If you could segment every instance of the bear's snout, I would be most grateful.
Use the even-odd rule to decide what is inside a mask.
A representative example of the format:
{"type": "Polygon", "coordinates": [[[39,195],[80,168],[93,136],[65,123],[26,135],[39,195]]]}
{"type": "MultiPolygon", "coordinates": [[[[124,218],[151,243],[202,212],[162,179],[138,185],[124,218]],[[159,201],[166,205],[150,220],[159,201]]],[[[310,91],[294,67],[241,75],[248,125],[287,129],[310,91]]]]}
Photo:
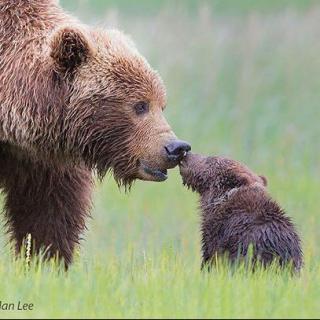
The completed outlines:
{"type": "Polygon", "coordinates": [[[205,166],[203,162],[204,162],[206,158],[205,157],[201,155],[188,152],[185,157],[182,158],[180,162],[180,169],[184,170],[188,169],[194,171],[194,170],[198,170],[205,169],[205,166]]]}
{"type": "Polygon", "coordinates": [[[193,191],[198,191],[202,190],[205,184],[206,178],[205,180],[207,164],[205,163],[207,158],[199,154],[195,154],[188,152],[186,156],[182,159],[179,165],[181,177],[182,177],[183,184],[187,186],[187,187],[191,187],[193,191]]]}
{"type": "Polygon", "coordinates": [[[176,140],[169,143],[169,144],[165,146],[165,148],[167,155],[168,160],[171,162],[171,161],[178,162],[184,159],[187,154],[191,149],[191,146],[186,142],[178,140],[176,140]]]}

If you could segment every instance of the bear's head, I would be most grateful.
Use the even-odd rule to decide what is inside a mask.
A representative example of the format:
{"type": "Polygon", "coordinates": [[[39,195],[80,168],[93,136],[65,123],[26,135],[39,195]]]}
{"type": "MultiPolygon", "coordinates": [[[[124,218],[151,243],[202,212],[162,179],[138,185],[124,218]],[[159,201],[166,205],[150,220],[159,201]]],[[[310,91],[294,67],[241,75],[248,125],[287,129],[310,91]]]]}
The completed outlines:
{"type": "Polygon", "coordinates": [[[184,184],[188,187],[202,195],[209,191],[212,197],[218,197],[235,188],[239,188],[243,186],[257,185],[263,187],[267,186],[267,179],[263,176],[259,176],[254,173],[246,166],[234,160],[218,156],[206,157],[201,155],[189,153],[181,162],[180,167],[180,171],[184,184]]]}
{"type": "Polygon", "coordinates": [[[178,140],[163,115],[163,111],[166,106],[166,91],[163,83],[159,75],[138,52],[131,40],[119,31],[111,30],[88,30],[78,26],[67,26],[55,31],[50,41],[50,57],[55,80],[65,91],[65,103],[63,117],[61,141],[65,153],[82,160],[90,167],[97,170],[102,178],[108,170],[112,170],[115,177],[119,184],[129,185],[135,179],[155,181],[164,181],[167,176],[167,169],[174,168],[190,149],[189,144],[178,140]]]}

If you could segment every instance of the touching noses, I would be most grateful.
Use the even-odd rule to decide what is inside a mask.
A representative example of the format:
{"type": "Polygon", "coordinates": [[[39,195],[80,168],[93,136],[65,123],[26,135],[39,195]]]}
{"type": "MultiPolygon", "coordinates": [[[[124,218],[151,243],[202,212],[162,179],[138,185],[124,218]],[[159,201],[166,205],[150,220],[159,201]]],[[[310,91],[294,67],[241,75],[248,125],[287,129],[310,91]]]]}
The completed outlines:
{"type": "Polygon", "coordinates": [[[186,142],[178,140],[174,140],[167,145],[165,147],[169,161],[180,161],[183,159],[187,152],[191,150],[191,146],[186,142]]]}

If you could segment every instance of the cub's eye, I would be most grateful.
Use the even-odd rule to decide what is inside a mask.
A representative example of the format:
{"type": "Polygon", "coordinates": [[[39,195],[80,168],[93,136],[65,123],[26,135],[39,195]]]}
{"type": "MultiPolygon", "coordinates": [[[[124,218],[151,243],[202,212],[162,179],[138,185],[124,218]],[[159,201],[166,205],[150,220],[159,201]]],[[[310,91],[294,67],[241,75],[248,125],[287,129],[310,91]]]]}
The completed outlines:
{"type": "Polygon", "coordinates": [[[141,101],[143,102],[137,102],[139,103],[135,104],[134,108],[137,115],[141,115],[148,112],[149,110],[149,105],[148,103],[141,101]]]}

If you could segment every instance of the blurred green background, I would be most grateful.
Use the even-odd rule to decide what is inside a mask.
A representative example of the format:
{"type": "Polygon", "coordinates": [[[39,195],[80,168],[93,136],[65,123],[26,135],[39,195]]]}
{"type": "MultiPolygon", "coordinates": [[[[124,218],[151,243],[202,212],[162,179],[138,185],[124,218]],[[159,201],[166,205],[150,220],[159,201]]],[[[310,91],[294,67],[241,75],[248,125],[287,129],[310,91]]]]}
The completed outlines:
{"type": "MultiPolygon", "coordinates": [[[[251,287],[242,279],[236,287],[235,280],[222,279],[219,286],[214,278],[211,285],[204,281],[192,293],[189,270],[197,274],[200,261],[199,220],[197,209],[197,196],[182,187],[177,168],[170,172],[168,181],[160,184],[136,182],[130,193],[120,192],[110,176],[102,183],[97,182],[94,200],[94,208],[76,266],[67,282],[56,280],[54,288],[42,278],[35,287],[44,294],[31,294],[38,303],[38,315],[56,315],[79,316],[123,316],[130,309],[129,316],[162,316],[170,309],[172,316],[181,314],[176,312],[186,310],[190,302],[184,288],[193,298],[194,316],[314,316],[319,315],[319,292],[314,281],[319,281],[319,212],[318,196],[320,172],[320,110],[319,106],[320,70],[320,2],[310,0],[217,0],[207,1],[185,0],[176,1],[124,0],[65,0],[60,2],[63,7],[86,23],[107,28],[117,28],[131,35],[140,51],[161,74],[168,90],[168,106],[165,112],[167,119],[179,137],[191,143],[194,151],[207,154],[222,154],[244,162],[255,171],[268,177],[270,192],[293,218],[302,236],[306,259],[305,275],[300,282],[274,282],[264,279],[261,286],[251,287]],[[143,270],[147,256],[156,265],[164,251],[171,257],[177,257],[184,269],[175,269],[177,278],[169,278],[170,268],[156,277],[157,281],[166,280],[154,296],[135,289],[135,282],[130,278],[131,254],[137,259],[137,268],[143,270]],[[77,286],[77,299],[71,299],[68,307],[62,309],[61,305],[73,291],[73,284],[77,286]],[[243,298],[244,304],[237,308],[221,300],[223,295],[226,300],[243,298]],[[108,298],[125,309],[109,314],[108,298]],[[104,297],[102,285],[112,284],[104,297]],[[222,291],[229,285],[234,287],[235,293],[222,291]],[[40,301],[51,299],[50,307],[45,307],[40,301]],[[107,273],[121,269],[122,273],[113,276],[107,273]],[[168,291],[171,285],[176,289],[172,297],[168,291]],[[208,301],[201,297],[202,292],[207,292],[208,301]],[[210,300],[214,290],[218,300],[210,300]],[[84,292],[88,281],[91,292],[84,292]],[[280,298],[284,296],[289,297],[285,304],[280,298]],[[148,295],[148,305],[143,304],[148,295]],[[115,259],[120,261],[115,268],[115,259]]],[[[13,295],[33,289],[26,279],[5,288],[13,295]]],[[[147,285],[142,290],[150,288],[148,275],[144,274],[141,281],[147,285]]],[[[10,267],[2,267],[2,276],[7,277],[10,267]]]]}

